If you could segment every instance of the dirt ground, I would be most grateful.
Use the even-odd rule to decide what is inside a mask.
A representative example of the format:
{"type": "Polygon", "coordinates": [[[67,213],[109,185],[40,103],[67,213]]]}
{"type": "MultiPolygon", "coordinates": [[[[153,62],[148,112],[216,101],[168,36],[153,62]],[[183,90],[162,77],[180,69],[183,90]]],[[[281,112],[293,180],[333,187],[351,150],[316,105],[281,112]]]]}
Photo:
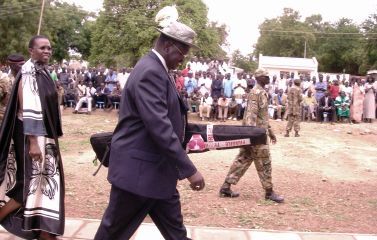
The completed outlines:
{"type": "MultiPolygon", "coordinates": [[[[231,164],[238,151],[237,149],[211,151],[189,156],[204,176],[206,181],[206,188],[201,192],[192,192],[186,180],[179,182],[178,188],[180,192],[185,223],[189,225],[196,225],[241,228],[328,232],[377,233],[377,122],[370,124],[339,124],[301,123],[301,137],[283,137],[286,122],[270,121],[279,142],[271,147],[274,189],[285,197],[285,204],[277,204],[264,200],[264,194],[253,164],[239,183],[231,189],[241,192],[241,197],[232,199],[219,197],[218,191],[231,164]]],[[[107,205],[110,186],[106,179],[108,169],[102,168],[96,177],[91,175],[97,169],[92,162],[94,155],[89,143],[89,136],[94,133],[114,130],[118,116],[115,110],[109,113],[98,110],[91,115],[71,115],[72,109],[65,109],[63,115],[63,129],[65,134],[60,141],[64,164],[66,184],[66,216],[73,217],[100,219],[107,205]]],[[[189,121],[197,121],[198,117],[192,114],[189,121]]],[[[228,120],[227,124],[241,124],[241,122],[228,120]]]]}

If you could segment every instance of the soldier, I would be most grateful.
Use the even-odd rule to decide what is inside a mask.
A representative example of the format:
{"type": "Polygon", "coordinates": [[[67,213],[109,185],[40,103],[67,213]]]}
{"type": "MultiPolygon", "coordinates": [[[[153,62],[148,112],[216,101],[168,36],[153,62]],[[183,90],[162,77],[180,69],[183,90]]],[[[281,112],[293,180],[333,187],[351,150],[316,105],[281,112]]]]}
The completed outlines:
{"type": "Polygon", "coordinates": [[[5,111],[9,98],[12,86],[13,83],[15,78],[25,61],[24,57],[22,55],[18,54],[13,54],[8,56],[7,61],[9,65],[11,70],[10,74],[0,73],[0,127],[5,111]]]}
{"type": "MultiPolygon", "coordinates": [[[[230,188],[231,184],[236,184],[240,179],[252,163],[254,163],[263,188],[266,190],[265,199],[274,201],[281,204],[285,199],[273,191],[271,172],[271,161],[268,141],[265,145],[247,146],[240,148],[240,151],[230,169],[220,190],[220,197],[238,197],[240,193],[233,192],[230,188]]],[[[268,135],[272,144],[276,144],[276,137],[271,128],[268,121],[268,94],[264,89],[265,85],[269,83],[269,79],[268,72],[263,69],[258,69],[255,74],[255,76],[257,83],[248,95],[248,101],[243,120],[243,125],[254,126],[264,128],[268,131],[268,135]]]]}
{"type": "Polygon", "coordinates": [[[295,133],[295,137],[299,137],[300,123],[301,103],[303,99],[302,96],[300,87],[301,81],[300,79],[295,79],[294,82],[294,86],[290,88],[289,92],[288,93],[288,111],[287,109],[288,117],[288,122],[286,128],[286,132],[285,137],[289,137],[289,133],[292,129],[292,125],[294,127],[295,133]]]}

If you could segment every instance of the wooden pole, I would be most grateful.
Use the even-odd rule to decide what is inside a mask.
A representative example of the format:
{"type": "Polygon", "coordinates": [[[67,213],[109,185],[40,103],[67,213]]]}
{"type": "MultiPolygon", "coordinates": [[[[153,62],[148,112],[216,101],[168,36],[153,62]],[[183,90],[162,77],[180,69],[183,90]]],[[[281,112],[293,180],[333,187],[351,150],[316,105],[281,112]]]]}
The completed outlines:
{"type": "Polygon", "coordinates": [[[40,35],[41,26],[42,22],[43,12],[44,10],[45,0],[42,0],[42,3],[40,15],[39,22],[37,35],[40,35]]]}
{"type": "Polygon", "coordinates": [[[306,51],[307,46],[307,42],[305,38],[305,42],[304,53],[304,58],[306,58],[306,54],[307,50],[306,51]]]}

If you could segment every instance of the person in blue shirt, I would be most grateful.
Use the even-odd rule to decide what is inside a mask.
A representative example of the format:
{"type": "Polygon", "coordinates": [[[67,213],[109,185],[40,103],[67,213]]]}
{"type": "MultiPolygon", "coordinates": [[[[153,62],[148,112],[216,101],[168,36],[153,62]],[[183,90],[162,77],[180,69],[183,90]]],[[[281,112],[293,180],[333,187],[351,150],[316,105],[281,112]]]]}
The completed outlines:
{"type": "Polygon", "coordinates": [[[116,85],[117,81],[117,76],[113,69],[111,68],[108,73],[105,80],[106,86],[110,91],[111,92],[116,85]]]}
{"type": "Polygon", "coordinates": [[[233,82],[234,82],[231,78],[230,74],[226,74],[226,75],[225,79],[223,83],[224,95],[227,98],[231,98],[233,94],[233,82]]]}
{"type": "Polygon", "coordinates": [[[184,85],[186,89],[186,91],[188,94],[189,95],[193,92],[196,87],[197,89],[197,81],[193,76],[193,72],[191,71],[187,74],[189,75],[185,78],[184,85]]]}
{"type": "Polygon", "coordinates": [[[318,81],[315,85],[315,88],[316,92],[315,97],[317,101],[318,102],[319,102],[321,98],[325,95],[325,93],[327,90],[327,85],[324,81],[323,83],[323,76],[321,73],[319,76],[319,83],[318,81]]]}

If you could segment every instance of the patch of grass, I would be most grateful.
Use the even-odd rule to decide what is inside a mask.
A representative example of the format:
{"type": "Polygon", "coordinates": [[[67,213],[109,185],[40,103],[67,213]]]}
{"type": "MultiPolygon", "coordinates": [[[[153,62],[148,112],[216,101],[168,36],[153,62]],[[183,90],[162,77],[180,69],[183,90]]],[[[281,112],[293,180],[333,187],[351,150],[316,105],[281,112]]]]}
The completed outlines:
{"type": "Polygon", "coordinates": [[[275,202],[268,200],[261,199],[257,201],[257,203],[258,205],[267,206],[275,205],[275,202]]]}
{"type": "Polygon", "coordinates": [[[83,139],[78,142],[79,145],[89,145],[90,143],[90,141],[88,137],[87,139],[83,139]]]}
{"type": "Polygon", "coordinates": [[[314,201],[310,198],[309,197],[305,197],[303,198],[295,198],[291,203],[292,206],[294,207],[305,206],[309,207],[311,206],[315,206],[315,205],[314,201]]]}
{"type": "Polygon", "coordinates": [[[377,210],[377,199],[370,199],[372,200],[368,200],[368,204],[369,204],[373,207],[371,208],[376,208],[377,210]]]}
{"type": "Polygon", "coordinates": [[[334,218],[338,221],[343,222],[347,220],[347,217],[344,215],[340,213],[336,213],[334,216],[334,218]]]}
{"type": "Polygon", "coordinates": [[[238,219],[238,221],[241,226],[253,224],[253,218],[258,217],[256,216],[250,216],[250,214],[246,213],[242,213],[237,217],[238,219]]]}

